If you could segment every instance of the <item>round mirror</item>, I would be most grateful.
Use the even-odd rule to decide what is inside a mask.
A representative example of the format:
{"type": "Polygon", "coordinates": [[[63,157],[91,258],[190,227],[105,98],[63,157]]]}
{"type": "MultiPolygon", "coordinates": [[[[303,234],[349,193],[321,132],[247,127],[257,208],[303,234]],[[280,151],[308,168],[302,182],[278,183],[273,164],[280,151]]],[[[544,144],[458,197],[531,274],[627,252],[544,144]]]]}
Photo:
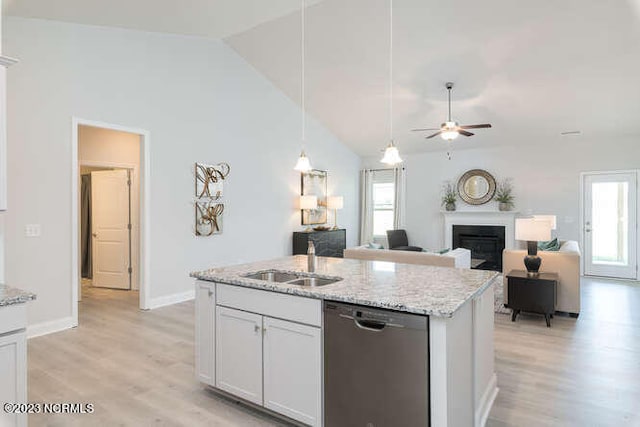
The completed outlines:
{"type": "Polygon", "coordinates": [[[466,171],[458,181],[458,191],[460,198],[469,204],[478,205],[486,203],[492,199],[496,190],[496,183],[494,177],[486,171],[479,169],[466,171]]]}

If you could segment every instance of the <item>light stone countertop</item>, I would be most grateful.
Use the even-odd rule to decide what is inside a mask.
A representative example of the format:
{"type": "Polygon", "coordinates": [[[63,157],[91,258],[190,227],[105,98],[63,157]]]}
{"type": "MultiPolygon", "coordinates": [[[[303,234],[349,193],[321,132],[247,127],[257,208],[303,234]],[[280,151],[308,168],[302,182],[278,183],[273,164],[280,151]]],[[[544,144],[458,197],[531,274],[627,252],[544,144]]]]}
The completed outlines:
{"type": "Polygon", "coordinates": [[[343,277],[342,281],[319,287],[312,287],[250,279],[241,276],[250,273],[272,269],[293,272],[307,272],[307,258],[305,254],[277,259],[217,268],[191,273],[190,276],[202,280],[231,284],[246,287],[319,299],[344,302],[431,316],[452,317],[457,310],[476,295],[480,294],[493,283],[499,273],[490,271],[465,269],[350,259],[317,257],[316,276],[343,277]]]}
{"type": "Polygon", "coordinates": [[[32,293],[15,288],[0,284],[0,307],[5,306],[24,303],[36,299],[36,295],[32,293]]]}

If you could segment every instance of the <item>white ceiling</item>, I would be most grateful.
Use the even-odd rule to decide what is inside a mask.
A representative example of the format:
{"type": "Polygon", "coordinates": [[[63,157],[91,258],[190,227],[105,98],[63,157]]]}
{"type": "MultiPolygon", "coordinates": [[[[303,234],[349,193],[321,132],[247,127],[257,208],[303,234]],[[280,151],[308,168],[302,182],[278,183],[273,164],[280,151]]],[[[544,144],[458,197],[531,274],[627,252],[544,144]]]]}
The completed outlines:
{"type": "MultiPolygon", "coordinates": [[[[501,144],[533,143],[560,140],[560,131],[582,130],[582,136],[567,137],[607,141],[613,136],[640,134],[640,0],[551,0],[533,1],[493,0],[394,0],[394,135],[402,153],[444,149],[447,144],[437,138],[425,142],[422,135],[408,131],[416,127],[437,127],[446,117],[446,81],[455,81],[453,117],[463,124],[492,122],[494,129],[478,130],[475,137],[455,140],[456,147],[465,148],[501,144]]],[[[135,29],[222,38],[294,101],[300,102],[300,0],[4,0],[4,13],[11,15],[135,29]]],[[[376,155],[388,142],[388,86],[389,0],[307,0],[307,110],[360,155],[376,155]]]]}
{"type": "MultiPolygon", "coordinates": [[[[84,24],[117,27],[148,31],[221,38],[249,29],[259,24],[299,10],[301,6],[301,0],[56,0],[4,0],[3,11],[7,15],[54,20],[84,24]]],[[[313,4],[318,0],[308,0],[306,4],[313,4]]]]}
{"type": "MultiPolygon", "coordinates": [[[[613,136],[640,135],[640,0],[623,0],[612,2],[597,0],[524,1],[503,0],[395,0],[394,5],[394,135],[402,153],[444,149],[447,143],[438,138],[427,141],[420,135],[408,130],[417,127],[437,127],[446,117],[446,81],[455,81],[453,117],[463,124],[492,122],[494,129],[478,130],[472,138],[459,137],[454,144],[461,148],[506,144],[549,142],[560,140],[561,131],[582,130],[582,136],[564,137],[607,141],[613,136]]],[[[388,143],[388,82],[389,0],[325,0],[307,9],[307,110],[360,155],[375,155],[388,143]]],[[[293,13],[224,40],[294,100],[300,101],[300,26],[298,13],[293,13]]]]}

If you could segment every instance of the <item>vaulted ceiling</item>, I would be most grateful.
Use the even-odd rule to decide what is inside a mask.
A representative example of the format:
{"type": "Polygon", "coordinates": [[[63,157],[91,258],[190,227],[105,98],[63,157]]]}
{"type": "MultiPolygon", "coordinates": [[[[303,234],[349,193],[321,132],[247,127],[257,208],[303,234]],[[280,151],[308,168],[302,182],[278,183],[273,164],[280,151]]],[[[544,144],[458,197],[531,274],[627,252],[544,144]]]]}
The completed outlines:
{"type": "MultiPolygon", "coordinates": [[[[414,127],[438,127],[447,115],[445,82],[454,81],[453,118],[464,124],[491,122],[495,128],[477,131],[474,137],[455,140],[456,147],[465,148],[494,145],[561,141],[560,132],[580,130],[583,136],[571,137],[607,141],[618,136],[640,135],[640,0],[557,0],[553,1],[473,0],[394,0],[394,136],[402,153],[446,149],[446,143],[438,138],[426,141],[423,134],[409,132],[414,127]]],[[[389,0],[307,0],[306,87],[308,112],[360,155],[376,155],[388,142],[389,0]]],[[[5,14],[96,25],[221,38],[293,100],[300,103],[300,0],[58,0],[4,0],[5,14]]]]}
{"type": "MultiPolygon", "coordinates": [[[[426,141],[423,134],[411,133],[410,129],[418,127],[438,127],[447,115],[445,81],[455,81],[453,96],[453,117],[463,124],[491,122],[495,128],[477,131],[474,137],[456,139],[455,146],[463,148],[492,145],[561,141],[560,132],[580,130],[583,136],[569,138],[608,139],[629,134],[640,135],[640,0],[605,2],[598,0],[520,1],[506,0],[394,0],[394,136],[401,151],[408,152],[445,149],[447,143],[438,138],[426,141]]],[[[388,143],[388,88],[389,0],[324,0],[307,10],[307,103],[309,112],[361,155],[375,155],[388,143]]],[[[294,100],[300,100],[300,12],[282,17],[225,39],[231,46],[294,100]]]]}

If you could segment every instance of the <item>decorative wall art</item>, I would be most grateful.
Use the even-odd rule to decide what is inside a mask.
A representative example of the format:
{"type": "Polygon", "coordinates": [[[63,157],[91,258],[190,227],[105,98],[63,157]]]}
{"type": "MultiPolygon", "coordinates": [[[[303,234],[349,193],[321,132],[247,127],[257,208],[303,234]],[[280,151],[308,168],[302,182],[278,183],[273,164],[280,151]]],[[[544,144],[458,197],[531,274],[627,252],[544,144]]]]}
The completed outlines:
{"type": "Polygon", "coordinates": [[[220,163],[213,165],[195,163],[195,236],[208,236],[221,233],[223,216],[225,206],[223,201],[224,189],[224,181],[230,173],[230,166],[226,163],[220,163]]]}
{"type": "Polygon", "coordinates": [[[313,195],[317,196],[318,205],[316,209],[304,210],[301,211],[302,225],[323,224],[327,223],[327,210],[326,206],[327,198],[327,171],[315,170],[301,173],[301,195],[313,195]]]}

